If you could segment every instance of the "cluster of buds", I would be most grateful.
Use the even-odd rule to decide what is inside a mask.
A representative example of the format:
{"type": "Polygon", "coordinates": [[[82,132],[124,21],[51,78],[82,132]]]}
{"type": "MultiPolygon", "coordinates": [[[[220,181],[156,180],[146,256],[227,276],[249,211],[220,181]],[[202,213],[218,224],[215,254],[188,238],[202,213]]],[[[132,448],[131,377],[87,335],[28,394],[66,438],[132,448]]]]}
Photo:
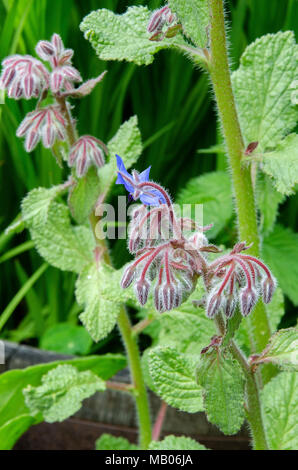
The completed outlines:
{"type": "Polygon", "coordinates": [[[228,318],[232,317],[239,302],[242,315],[247,316],[251,311],[261,293],[265,303],[270,302],[276,285],[275,281],[268,268],[257,258],[240,253],[249,248],[243,243],[238,243],[228,255],[224,255],[208,264],[208,252],[216,253],[220,251],[215,245],[209,244],[204,232],[211,227],[198,227],[193,220],[176,217],[170,197],[164,188],[149,179],[150,167],[140,174],[134,169],[131,174],[127,172],[121,158],[117,155],[118,175],[117,184],[123,184],[133,200],[140,199],[143,204],[133,210],[129,231],[128,249],[136,258],[125,268],[121,283],[121,288],[128,288],[133,282],[137,298],[142,306],[146,303],[152,286],[155,308],[161,312],[175,308],[187,299],[194,289],[198,278],[202,277],[207,293],[207,315],[212,319],[221,309],[228,318]],[[189,235],[190,230],[194,231],[189,235]]]}
{"type": "Polygon", "coordinates": [[[206,308],[207,316],[213,318],[221,309],[228,319],[233,316],[237,305],[239,305],[242,316],[246,316],[251,312],[260,296],[262,296],[263,302],[267,304],[271,301],[276,285],[276,281],[266,265],[259,259],[241,252],[251,248],[244,243],[237,243],[229,254],[223,256],[211,263],[208,268],[211,288],[207,298],[206,308]]]}
{"type": "Polygon", "coordinates": [[[92,164],[99,168],[103,166],[105,162],[104,155],[104,149],[107,154],[107,149],[104,143],[94,137],[87,135],[80,137],[71,148],[69,156],[69,166],[76,166],[76,172],[78,177],[84,176],[92,164]]]}
{"type": "Polygon", "coordinates": [[[16,134],[19,138],[25,136],[25,148],[27,152],[31,152],[36,146],[41,139],[45,148],[49,148],[53,146],[56,140],[65,140],[65,132],[66,122],[58,106],[53,105],[38,109],[28,113],[18,128],[16,134]]]}
{"type": "MultiPolygon", "coordinates": [[[[46,148],[52,148],[56,141],[65,141],[68,137],[67,128],[72,127],[76,136],[75,123],[70,114],[70,106],[65,98],[81,98],[91,93],[98,82],[102,80],[105,72],[98,77],[88,80],[75,89],[74,83],[82,82],[82,78],[78,70],[73,66],[71,61],[74,53],[73,49],[66,49],[59,34],[53,34],[51,41],[42,40],[37,43],[36,52],[40,59],[48,63],[49,69],[39,60],[29,55],[15,55],[5,58],[2,63],[2,72],[0,78],[0,86],[7,90],[8,97],[16,99],[24,98],[28,99],[35,98],[39,99],[35,110],[27,114],[17,130],[17,137],[25,137],[25,148],[27,152],[33,151],[40,140],[46,148]],[[41,106],[42,101],[51,93],[54,102],[46,106],[41,106]]],[[[91,164],[100,167],[104,165],[104,154],[107,150],[104,144],[93,136],[82,136],[74,143],[72,138],[68,162],[70,167],[75,165],[78,177],[82,177],[87,171],[91,164]]]]}
{"type": "Polygon", "coordinates": [[[149,39],[152,41],[160,41],[166,38],[171,38],[175,36],[182,28],[181,24],[177,23],[177,18],[175,14],[171,10],[167,4],[165,6],[153,12],[148,24],[147,30],[151,35],[149,39]]]}
{"type": "Polygon", "coordinates": [[[154,303],[157,310],[161,312],[178,307],[191,293],[194,289],[199,276],[205,277],[207,273],[206,252],[215,250],[213,245],[209,245],[204,233],[205,227],[196,227],[197,232],[188,237],[184,234],[194,223],[188,219],[177,218],[169,195],[160,185],[149,180],[150,167],[140,174],[134,169],[130,175],[126,170],[121,158],[117,155],[118,174],[117,184],[123,184],[133,200],[140,199],[143,205],[136,208],[133,212],[129,230],[129,249],[136,259],[126,267],[121,283],[122,288],[127,288],[134,282],[135,292],[141,305],[146,304],[152,284],[154,291],[154,303]]]}

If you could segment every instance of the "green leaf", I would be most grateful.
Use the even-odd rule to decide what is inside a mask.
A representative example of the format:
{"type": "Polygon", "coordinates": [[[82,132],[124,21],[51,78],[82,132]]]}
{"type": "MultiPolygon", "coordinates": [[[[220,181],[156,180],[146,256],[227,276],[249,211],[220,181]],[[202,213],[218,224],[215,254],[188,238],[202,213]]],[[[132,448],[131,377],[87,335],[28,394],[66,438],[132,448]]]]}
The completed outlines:
{"type": "Polygon", "coordinates": [[[180,436],[169,435],[161,441],[152,441],[149,446],[149,450],[207,450],[206,447],[194,440],[188,437],[180,436]]]}
{"type": "Polygon", "coordinates": [[[23,389],[30,384],[33,386],[39,386],[43,375],[55,368],[60,364],[69,364],[75,366],[79,371],[90,370],[106,381],[126,366],[126,360],[124,356],[116,354],[107,354],[100,356],[91,356],[84,358],[62,361],[57,361],[50,363],[31,366],[24,369],[11,370],[0,375],[0,421],[1,425],[0,430],[0,443],[5,442],[3,436],[7,436],[7,445],[12,447],[21,434],[26,431],[31,422],[35,424],[41,421],[41,417],[31,417],[27,419],[29,415],[29,410],[25,404],[23,393],[23,389]]]}
{"type": "Polygon", "coordinates": [[[184,34],[193,41],[194,44],[199,47],[206,47],[207,43],[207,27],[209,23],[209,9],[207,0],[169,0],[169,5],[172,11],[177,14],[178,19],[182,24],[184,34]]]}
{"type": "Polygon", "coordinates": [[[246,145],[255,141],[259,142],[257,152],[263,151],[267,148],[272,148],[291,130],[297,125],[297,107],[291,104],[291,85],[297,75],[297,49],[293,32],[287,31],[264,35],[248,46],[242,56],[239,69],[233,73],[232,80],[240,122],[246,145]]]}
{"type": "MultiPolygon", "coordinates": [[[[93,257],[93,250],[95,245],[93,236],[89,228],[82,226],[75,227],[71,225],[70,221],[68,208],[63,204],[52,201],[49,204],[48,199],[42,198],[42,203],[38,205],[37,200],[39,194],[33,189],[24,200],[22,206],[22,211],[23,217],[30,231],[31,236],[40,255],[48,262],[59,269],[69,271],[80,272],[84,266],[92,261],[93,257]]],[[[45,193],[41,192],[42,196],[45,193]]]]}
{"type": "Polygon", "coordinates": [[[86,223],[91,212],[100,193],[100,184],[98,175],[95,167],[91,167],[83,178],[79,178],[75,185],[71,189],[69,193],[68,202],[72,215],[78,224],[82,224],[86,223]]]}
{"type": "Polygon", "coordinates": [[[37,387],[29,385],[23,390],[25,398],[25,402],[33,416],[42,413],[44,420],[50,423],[57,421],[63,421],[77,412],[81,408],[83,399],[91,396],[97,391],[105,391],[105,382],[90,371],[79,372],[74,366],[68,365],[60,365],[42,377],[42,384],[37,387]]]}
{"type": "Polygon", "coordinates": [[[43,335],[40,340],[40,347],[45,350],[54,351],[62,354],[77,355],[85,355],[89,353],[92,345],[92,340],[84,327],[70,324],[68,323],[59,323],[48,329],[43,335]]]}
{"type": "Polygon", "coordinates": [[[24,414],[17,417],[11,420],[6,422],[3,426],[0,427],[0,450],[11,450],[16,442],[21,436],[30,426],[34,424],[35,420],[32,416],[28,414],[24,414]]]}
{"type": "Polygon", "coordinates": [[[107,146],[108,148],[110,158],[109,163],[105,164],[105,166],[100,169],[99,173],[101,192],[107,193],[112,183],[113,183],[117,176],[116,154],[120,155],[126,168],[130,168],[137,160],[141,154],[142,150],[142,145],[141,134],[138,125],[138,120],[137,116],[132,116],[130,119],[122,124],[113,138],[109,142],[107,146]]]}
{"type": "Polygon", "coordinates": [[[298,305],[298,292],[297,288],[298,282],[298,265],[297,261],[298,257],[298,235],[290,230],[278,224],[274,229],[273,232],[264,239],[262,252],[265,261],[277,279],[283,291],[295,305],[298,305]]]}
{"type": "Polygon", "coordinates": [[[219,172],[210,172],[199,177],[191,179],[183,190],[178,195],[176,201],[178,205],[189,204],[203,204],[203,220],[198,222],[202,225],[206,225],[213,223],[214,225],[207,233],[208,238],[214,238],[227,224],[233,215],[233,206],[231,184],[229,175],[227,173],[218,171],[219,172]]]}
{"type": "Polygon", "coordinates": [[[56,198],[58,194],[61,190],[61,186],[55,186],[51,188],[44,188],[42,187],[33,189],[22,201],[22,221],[24,221],[28,227],[35,223],[41,223],[43,224],[47,222],[48,215],[51,203],[56,198]]]}
{"type": "Polygon", "coordinates": [[[187,313],[184,303],[179,308],[174,310],[171,312],[165,312],[160,318],[160,325],[159,344],[163,346],[167,346],[176,348],[180,352],[192,357],[197,355],[199,358],[202,348],[208,345],[212,336],[217,333],[213,322],[208,319],[202,309],[195,311],[195,307],[188,306],[191,313],[187,313]]]}
{"type": "Polygon", "coordinates": [[[80,28],[84,33],[85,38],[90,41],[99,58],[103,60],[115,60],[133,62],[138,65],[147,65],[153,62],[154,56],[160,49],[178,47],[182,44],[187,44],[180,35],[160,41],[149,41],[151,34],[147,32],[147,26],[152,13],[146,7],[140,6],[134,6],[128,8],[126,12],[122,15],[114,14],[112,11],[105,9],[95,11],[86,16],[80,26],[80,28]]]}
{"type": "Polygon", "coordinates": [[[100,438],[96,440],[96,450],[138,450],[138,447],[136,445],[132,444],[126,439],[122,437],[117,437],[109,434],[103,433],[100,438]]]}
{"type": "Polygon", "coordinates": [[[120,276],[122,276],[122,270],[118,272],[106,265],[101,264],[98,268],[95,263],[86,267],[81,274],[76,284],[76,296],[78,303],[84,307],[84,312],[80,315],[80,319],[95,342],[106,337],[112,330],[116,323],[121,304],[134,297],[131,289],[123,290],[120,287],[120,276]]]}
{"type": "Polygon", "coordinates": [[[198,382],[204,388],[204,403],[208,419],[212,423],[218,426],[222,432],[229,435],[237,433],[241,427],[244,420],[244,381],[241,369],[238,363],[234,360],[230,354],[217,351],[213,351],[202,356],[197,371],[198,382]]]}
{"type": "Polygon", "coordinates": [[[298,182],[298,134],[289,134],[286,138],[279,142],[277,146],[273,151],[267,152],[262,155],[262,159],[261,168],[267,175],[271,177],[274,185],[277,191],[284,195],[291,195],[294,191],[294,187],[298,182]]]}
{"type": "Polygon", "coordinates": [[[272,182],[271,178],[263,173],[259,172],[257,181],[256,190],[256,194],[257,204],[261,214],[260,219],[260,229],[263,235],[268,235],[273,230],[276,219],[278,214],[278,210],[279,204],[283,202],[284,196],[275,189],[272,182]]]}
{"type": "Polygon", "coordinates": [[[298,392],[297,373],[291,372],[282,372],[272,379],[264,388],[261,394],[264,414],[264,422],[269,445],[272,450],[297,450],[298,446],[298,392]]]}
{"type": "Polygon", "coordinates": [[[267,346],[260,356],[254,360],[254,364],[266,363],[270,362],[279,366],[284,369],[298,371],[298,328],[287,328],[289,329],[284,329],[277,332],[271,337],[267,346]]]}
{"type": "Polygon", "coordinates": [[[195,365],[187,356],[180,353],[174,348],[166,347],[158,347],[153,349],[149,353],[149,369],[157,392],[166,403],[178,409],[192,413],[203,410],[202,395],[202,388],[196,383],[195,376],[195,365]]]}

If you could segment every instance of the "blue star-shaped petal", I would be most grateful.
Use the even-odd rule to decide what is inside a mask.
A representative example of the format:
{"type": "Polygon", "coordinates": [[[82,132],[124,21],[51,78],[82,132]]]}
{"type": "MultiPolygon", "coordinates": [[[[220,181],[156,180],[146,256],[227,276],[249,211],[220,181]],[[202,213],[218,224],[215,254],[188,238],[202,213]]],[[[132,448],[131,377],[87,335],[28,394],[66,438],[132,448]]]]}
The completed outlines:
{"type": "Polygon", "coordinates": [[[141,173],[139,173],[135,170],[132,171],[132,174],[128,173],[122,160],[120,156],[116,155],[118,171],[118,176],[115,184],[123,184],[125,188],[130,194],[134,200],[140,199],[143,204],[146,205],[158,206],[159,205],[165,203],[164,196],[157,190],[153,188],[147,187],[141,189],[137,187],[141,183],[149,182],[149,175],[151,167],[149,167],[141,173]]]}

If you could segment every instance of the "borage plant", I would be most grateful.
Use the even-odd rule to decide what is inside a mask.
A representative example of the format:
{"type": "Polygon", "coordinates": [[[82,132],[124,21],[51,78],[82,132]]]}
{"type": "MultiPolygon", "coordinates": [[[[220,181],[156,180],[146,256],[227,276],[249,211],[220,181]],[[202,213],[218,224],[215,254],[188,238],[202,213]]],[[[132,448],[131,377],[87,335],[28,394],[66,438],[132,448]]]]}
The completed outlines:
{"type": "MultiPolygon", "coordinates": [[[[281,292],[268,266],[260,259],[261,237],[265,222],[273,229],[279,202],[292,191],[298,180],[297,150],[298,136],[289,133],[297,124],[297,106],[291,100],[291,85],[297,72],[297,48],[291,31],[261,37],[244,52],[239,69],[231,75],[228,61],[223,0],[170,0],[169,4],[153,12],[144,7],[131,7],[122,16],[105,9],[93,12],[82,21],[81,28],[101,59],[126,61],[148,65],[160,49],[173,48],[184,53],[210,76],[226,150],[234,192],[234,203],[238,221],[239,241],[231,250],[209,243],[206,235],[211,226],[202,226],[188,217],[180,217],[167,191],[149,178],[149,170],[127,172],[141,154],[142,146],[136,116],[124,123],[111,141],[106,145],[94,136],[78,136],[69,99],[82,97],[90,93],[103,76],[88,81],[76,88],[73,84],[82,82],[80,74],[71,64],[73,51],[65,49],[59,35],[38,44],[36,50],[41,60],[28,56],[12,56],[4,60],[1,80],[10,98],[38,98],[36,109],[26,116],[17,131],[18,137],[25,137],[25,148],[29,153],[40,141],[51,150],[60,165],[66,162],[71,169],[70,177],[58,187],[33,189],[22,202],[22,221],[29,229],[36,248],[47,262],[60,269],[77,272],[76,297],[83,310],[79,318],[95,342],[105,338],[117,323],[124,342],[131,374],[131,384],[116,383],[108,380],[126,364],[122,355],[93,356],[2,374],[0,387],[8,384],[12,389],[21,378],[13,409],[8,401],[3,405],[5,420],[0,429],[1,445],[9,449],[26,428],[43,420],[51,422],[64,420],[79,409],[84,398],[109,386],[135,396],[139,427],[139,447],[143,449],[205,449],[202,445],[188,438],[170,436],[159,442],[166,404],[190,413],[205,411],[209,420],[226,434],[237,434],[246,418],[250,428],[253,449],[297,449],[297,393],[296,382],[298,333],[295,327],[275,332],[283,312],[280,300],[281,292]],[[131,212],[128,248],[134,259],[122,271],[113,268],[104,233],[105,222],[102,207],[116,177],[129,193],[129,201],[141,201],[131,212]],[[152,431],[146,385],[159,395],[164,402],[152,431]],[[136,337],[154,322],[160,327],[152,332],[152,346],[140,354],[136,337]],[[128,304],[138,310],[141,321],[132,326],[127,309],[128,304]],[[274,201],[270,218],[262,201],[270,193],[274,201]],[[258,210],[262,226],[258,226],[258,210]]],[[[136,447],[105,435],[98,440],[97,449],[136,447]]],[[[0,320],[1,327],[9,319],[7,315],[0,320]]]]}

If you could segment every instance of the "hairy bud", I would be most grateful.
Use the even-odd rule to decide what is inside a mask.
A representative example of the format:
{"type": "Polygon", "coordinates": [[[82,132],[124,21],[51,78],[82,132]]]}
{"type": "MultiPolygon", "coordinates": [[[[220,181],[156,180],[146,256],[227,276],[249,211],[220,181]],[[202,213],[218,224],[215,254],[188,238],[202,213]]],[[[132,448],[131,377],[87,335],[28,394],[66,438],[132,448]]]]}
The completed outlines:
{"type": "Polygon", "coordinates": [[[71,149],[69,156],[69,166],[76,166],[77,177],[81,177],[86,174],[87,170],[92,164],[99,168],[104,165],[104,153],[102,149],[103,143],[94,137],[86,135],[79,138],[76,142],[71,149]]]}

